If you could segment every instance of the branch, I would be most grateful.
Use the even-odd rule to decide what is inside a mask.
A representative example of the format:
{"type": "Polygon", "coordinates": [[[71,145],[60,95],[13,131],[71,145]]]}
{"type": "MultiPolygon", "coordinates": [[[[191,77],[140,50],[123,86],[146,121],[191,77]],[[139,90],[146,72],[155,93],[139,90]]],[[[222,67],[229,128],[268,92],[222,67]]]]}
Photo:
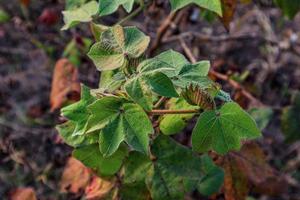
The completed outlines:
{"type": "MultiPolygon", "coordinates": [[[[217,77],[217,78],[228,82],[234,89],[239,90],[240,90],[242,95],[248,99],[249,99],[251,103],[253,103],[257,105],[262,105],[264,104],[257,99],[250,93],[237,82],[233,80],[228,76],[215,71],[212,68],[209,73],[209,74],[214,76],[217,77]]],[[[182,47],[187,56],[192,63],[194,63],[197,61],[195,57],[190,49],[182,38],[180,36],[179,40],[182,47]]]]}
{"type": "Polygon", "coordinates": [[[192,110],[153,110],[148,112],[148,114],[153,115],[158,115],[173,114],[191,114],[198,113],[201,111],[198,109],[194,109],[192,110]]]}
{"type": "Polygon", "coordinates": [[[161,42],[161,40],[171,24],[172,21],[177,14],[177,12],[171,12],[158,28],[155,41],[153,43],[152,47],[150,49],[150,54],[152,54],[154,52],[161,42]]]}

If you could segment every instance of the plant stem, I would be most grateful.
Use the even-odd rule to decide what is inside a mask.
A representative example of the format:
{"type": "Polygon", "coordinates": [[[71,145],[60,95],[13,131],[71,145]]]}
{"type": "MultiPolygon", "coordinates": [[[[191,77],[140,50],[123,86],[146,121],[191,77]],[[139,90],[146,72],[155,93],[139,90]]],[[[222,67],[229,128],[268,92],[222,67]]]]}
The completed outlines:
{"type": "Polygon", "coordinates": [[[144,0],[140,0],[140,5],[137,9],[127,16],[118,22],[116,25],[120,25],[125,22],[129,20],[140,13],[143,9],[145,6],[144,0]]]}
{"type": "Polygon", "coordinates": [[[148,114],[153,115],[157,115],[172,114],[189,114],[198,113],[201,111],[198,109],[194,109],[192,110],[153,110],[148,112],[148,114]]]}
{"type": "Polygon", "coordinates": [[[156,103],[154,106],[154,108],[159,108],[164,102],[167,98],[165,97],[161,97],[156,103]]]}

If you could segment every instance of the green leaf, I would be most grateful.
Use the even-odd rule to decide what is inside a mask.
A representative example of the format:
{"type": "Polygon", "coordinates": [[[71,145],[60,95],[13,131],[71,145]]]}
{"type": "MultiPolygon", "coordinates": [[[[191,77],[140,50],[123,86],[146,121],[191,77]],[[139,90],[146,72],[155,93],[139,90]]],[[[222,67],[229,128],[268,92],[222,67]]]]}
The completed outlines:
{"type": "Polygon", "coordinates": [[[148,46],[151,39],[135,27],[126,27],[124,28],[119,25],[115,25],[117,26],[112,27],[105,31],[101,34],[100,41],[94,44],[89,51],[88,56],[92,59],[98,70],[103,71],[107,70],[111,70],[119,68],[127,64],[130,59],[138,58],[144,53],[148,46]]]}
{"type": "Polygon", "coordinates": [[[88,22],[92,21],[92,16],[97,14],[98,10],[98,3],[95,1],[91,1],[73,10],[69,10],[61,12],[63,13],[65,25],[63,26],[62,30],[66,30],[76,25],[80,22],[88,22]]]}
{"type": "Polygon", "coordinates": [[[136,183],[132,184],[123,184],[120,190],[120,193],[121,199],[128,200],[150,200],[151,198],[146,186],[145,183],[136,183]]]}
{"type": "Polygon", "coordinates": [[[109,27],[101,24],[91,23],[91,30],[93,34],[95,40],[98,42],[100,41],[101,35],[103,32],[109,29],[109,27]]]}
{"type": "Polygon", "coordinates": [[[91,144],[99,142],[98,141],[98,137],[95,137],[95,135],[84,136],[80,135],[75,135],[74,137],[73,133],[75,129],[75,123],[71,121],[68,121],[63,124],[56,126],[56,128],[63,139],[65,143],[73,147],[77,147],[83,145],[91,144]]]}
{"type": "Polygon", "coordinates": [[[209,61],[201,61],[195,64],[187,64],[183,66],[177,76],[173,77],[173,81],[175,85],[182,88],[186,88],[187,87],[191,84],[199,85],[203,88],[209,87],[209,86],[214,83],[207,77],[210,67],[210,65],[209,61]]]}
{"type": "Polygon", "coordinates": [[[121,4],[128,13],[131,12],[134,2],[134,0],[100,0],[99,7],[99,12],[100,16],[103,16],[111,14],[115,12],[121,4]]]}
{"type": "Polygon", "coordinates": [[[172,6],[172,10],[177,10],[186,6],[193,3],[203,8],[207,9],[216,13],[220,16],[222,16],[222,10],[221,1],[219,0],[170,0],[171,6],[172,6]]]}
{"type": "Polygon", "coordinates": [[[77,159],[81,161],[86,166],[91,168],[96,171],[98,175],[103,176],[111,176],[118,172],[122,164],[124,159],[127,155],[128,151],[126,147],[122,145],[113,155],[108,158],[106,158],[100,153],[99,149],[98,144],[94,144],[90,145],[78,148],[73,151],[73,156],[77,159]]]}
{"type": "Polygon", "coordinates": [[[190,64],[184,65],[184,66],[179,73],[180,76],[184,78],[185,77],[190,78],[190,77],[207,76],[210,68],[210,62],[208,61],[201,61],[195,64],[190,64]]]}
{"type": "Polygon", "coordinates": [[[126,102],[125,100],[120,98],[114,97],[104,97],[101,99],[96,101],[91,105],[89,107],[91,114],[86,126],[86,132],[93,132],[97,130],[101,130],[99,137],[99,141],[100,149],[104,156],[107,157],[113,154],[121,143],[125,140],[129,146],[131,146],[133,149],[147,154],[148,152],[149,139],[148,135],[154,132],[150,121],[147,115],[141,107],[136,104],[126,102]]]}
{"type": "Polygon", "coordinates": [[[130,97],[147,111],[151,111],[153,102],[152,99],[153,99],[151,91],[152,91],[158,95],[164,96],[167,97],[178,97],[178,95],[171,80],[164,74],[158,71],[153,71],[155,72],[148,72],[142,73],[133,78],[128,80],[125,85],[125,90],[130,97]]]}
{"type": "Polygon", "coordinates": [[[288,142],[294,142],[300,139],[300,113],[300,92],[297,92],[293,98],[292,105],[285,107],[283,110],[281,118],[281,128],[283,132],[285,135],[285,140],[288,142]]]}
{"type": "Polygon", "coordinates": [[[87,0],[66,0],[66,8],[67,10],[74,9],[81,6],[87,2],[87,0]]]}
{"type": "Polygon", "coordinates": [[[269,123],[269,122],[273,115],[273,110],[271,108],[265,107],[267,108],[251,108],[253,109],[249,110],[249,113],[253,118],[256,122],[258,127],[260,130],[264,130],[267,126],[269,123]]]}
{"type": "Polygon", "coordinates": [[[241,140],[246,139],[253,139],[259,137],[261,134],[259,130],[256,125],[255,121],[236,103],[231,102],[223,105],[220,110],[212,111],[206,111],[201,114],[195,127],[193,131],[192,140],[193,151],[194,150],[198,152],[206,152],[210,150],[213,150],[220,154],[225,154],[232,150],[239,150],[241,146],[241,140]]]}
{"type": "Polygon", "coordinates": [[[92,93],[97,93],[97,91],[105,92],[109,92],[112,93],[123,85],[126,80],[125,77],[124,73],[123,73],[118,70],[114,70],[110,71],[105,71],[101,72],[101,76],[98,89],[92,91],[92,93]]]}
{"type": "Polygon", "coordinates": [[[99,144],[100,150],[104,157],[108,157],[112,155],[119,147],[120,144],[124,141],[125,137],[125,132],[123,122],[123,118],[122,116],[118,116],[101,130],[99,137],[99,144]]]}
{"type": "Polygon", "coordinates": [[[87,106],[91,104],[95,99],[90,93],[90,89],[87,87],[83,85],[82,84],[81,91],[81,99],[80,101],[63,108],[61,110],[62,115],[69,119],[71,121],[75,123],[76,125],[73,135],[82,135],[84,132],[84,128],[89,116],[89,113],[87,109],[87,106]]]}
{"type": "Polygon", "coordinates": [[[224,176],[224,171],[220,168],[215,165],[212,160],[208,155],[203,155],[201,158],[202,164],[201,169],[204,174],[205,174],[201,180],[197,182],[197,188],[200,193],[206,196],[210,196],[217,192],[219,187],[220,189],[223,184],[224,176]]]}
{"type": "Polygon", "coordinates": [[[125,169],[124,180],[123,178],[123,183],[128,184],[132,184],[141,182],[145,182],[145,179],[147,175],[147,173],[152,166],[152,163],[150,159],[146,156],[145,155],[138,152],[131,152],[126,160],[124,164],[125,169]]]}
{"type": "MultiPolygon", "coordinates": [[[[193,114],[176,114],[172,115],[164,115],[161,121],[160,122],[160,129],[164,135],[172,135],[178,133],[183,130],[186,126],[188,120],[192,118],[195,115],[193,114]]],[[[187,109],[194,109],[198,108],[197,106],[193,106],[187,103],[184,99],[180,98],[178,99],[172,98],[168,103],[168,109],[172,110],[187,109]]]]}
{"type": "Polygon", "coordinates": [[[190,64],[183,55],[177,52],[172,50],[167,51],[162,53],[154,58],[143,61],[138,67],[138,72],[141,74],[156,73],[160,72],[168,76],[172,81],[175,85],[183,89],[187,87],[191,84],[195,84],[205,88],[209,87],[214,83],[207,77],[210,66],[210,63],[207,61],[201,61],[195,64],[190,64]]]}
{"type": "Polygon", "coordinates": [[[131,103],[127,103],[123,105],[124,111],[124,124],[126,135],[125,141],[135,150],[148,154],[149,139],[148,135],[154,133],[153,129],[152,124],[147,115],[140,106],[131,103]]]}
{"type": "Polygon", "coordinates": [[[88,106],[88,109],[91,114],[89,117],[85,126],[85,133],[90,133],[99,130],[103,128],[110,122],[117,118],[120,109],[122,105],[124,100],[119,98],[113,97],[105,97],[96,101],[92,104],[88,106]]]}
{"type": "Polygon", "coordinates": [[[147,111],[153,110],[152,109],[152,94],[150,90],[143,79],[139,77],[136,77],[126,82],[125,87],[124,85],[125,90],[132,100],[133,100],[141,106],[147,111]]]}
{"type": "Polygon", "coordinates": [[[8,13],[4,10],[0,8],[0,24],[3,23],[8,22],[10,19],[10,17],[8,13]]]}
{"type": "Polygon", "coordinates": [[[277,5],[282,9],[283,13],[291,19],[293,19],[300,10],[300,1],[298,0],[274,0],[277,5]]]}
{"type": "Polygon", "coordinates": [[[143,78],[148,85],[149,85],[151,90],[159,95],[167,97],[178,97],[178,95],[171,80],[168,77],[168,76],[160,72],[155,72],[153,73],[147,73],[143,75],[143,78]]]}
{"type": "MultiPolygon", "coordinates": [[[[209,178],[216,180],[209,175],[215,176],[212,172],[211,168],[215,167],[223,171],[212,163],[213,162],[207,164],[208,161],[204,160],[203,156],[201,157],[195,154],[189,149],[180,145],[168,137],[160,135],[156,138],[151,148],[152,150],[152,154],[153,160],[137,152],[132,152],[124,165],[124,182],[127,184],[133,184],[145,182],[151,194],[152,199],[156,200],[163,199],[183,199],[185,193],[190,192],[184,185],[184,181],[192,182],[198,184],[204,184],[209,178]]],[[[209,189],[214,188],[214,192],[218,191],[221,184],[211,181],[214,185],[209,189]]],[[[222,183],[224,178],[220,175],[218,180],[222,183]]],[[[207,193],[211,191],[204,190],[207,193]]],[[[208,156],[206,159],[210,159],[208,156]]]]}
{"type": "Polygon", "coordinates": [[[169,51],[164,52],[157,56],[151,59],[148,59],[143,62],[138,66],[138,70],[140,73],[153,72],[161,72],[165,74],[169,77],[172,77],[178,75],[178,74],[184,65],[189,64],[189,63],[183,55],[177,52],[172,50],[167,50],[169,51]]]}

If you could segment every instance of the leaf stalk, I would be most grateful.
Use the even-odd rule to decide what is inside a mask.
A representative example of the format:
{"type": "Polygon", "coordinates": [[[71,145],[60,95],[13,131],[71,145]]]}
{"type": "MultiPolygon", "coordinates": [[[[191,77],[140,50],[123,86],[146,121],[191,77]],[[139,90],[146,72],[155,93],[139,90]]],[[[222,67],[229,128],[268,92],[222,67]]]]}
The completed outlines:
{"type": "Polygon", "coordinates": [[[129,20],[137,15],[144,9],[145,5],[144,0],[140,0],[140,6],[130,14],[118,22],[116,25],[120,25],[125,22],[129,20]]]}
{"type": "Polygon", "coordinates": [[[200,113],[200,110],[199,109],[183,110],[162,110],[156,109],[158,110],[153,110],[148,112],[148,114],[153,115],[158,115],[173,114],[189,114],[200,113]]]}

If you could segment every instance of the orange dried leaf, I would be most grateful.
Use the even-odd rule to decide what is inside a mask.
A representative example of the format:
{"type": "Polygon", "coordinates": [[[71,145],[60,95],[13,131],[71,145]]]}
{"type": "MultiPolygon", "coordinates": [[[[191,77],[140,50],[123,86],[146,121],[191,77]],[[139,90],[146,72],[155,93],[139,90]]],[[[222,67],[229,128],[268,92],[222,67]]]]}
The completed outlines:
{"type": "Polygon", "coordinates": [[[18,188],[14,190],[11,191],[9,195],[9,199],[12,200],[37,200],[35,192],[32,188],[28,187],[29,188],[18,188]]]}
{"type": "Polygon", "coordinates": [[[79,161],[76,159],[71,157],[67,162],[67,164],[64,170],[60,183],[60,188],[61,192],[64,192],[77,193],[81,191],[84,191],[85,188],[88,184],[91,176],[91,172],[79,161]]]}
{"type": "Polygon", "coordinates": [[[53,111],[59,108],[68,100],[74,101],[78,101],[80,98],[80,84],[78,80],[78,72],[77,68],[73,66],[71,62],[67,59],[59,59],[56,64],[53,75],[52,86],[50,97],[51,111],[53,111]]]}
{"type": "Polygon", "coordinates": [[[221,20],[227,30],[229,30],[230,27],[230,23],[233,19],[237,4],[237,0],[222,0],[222,5],[223,17],[222,15],[221,20]]]}
{"type": "Polygon", "coordinates": [[[98,199],[100,199],[106,196],[111,190],[114,186],[114,182],[112,181],[105,180],[98,177],[94,176],[89,184],[85,189],[85,198],[89,200],[98,199]]]}

